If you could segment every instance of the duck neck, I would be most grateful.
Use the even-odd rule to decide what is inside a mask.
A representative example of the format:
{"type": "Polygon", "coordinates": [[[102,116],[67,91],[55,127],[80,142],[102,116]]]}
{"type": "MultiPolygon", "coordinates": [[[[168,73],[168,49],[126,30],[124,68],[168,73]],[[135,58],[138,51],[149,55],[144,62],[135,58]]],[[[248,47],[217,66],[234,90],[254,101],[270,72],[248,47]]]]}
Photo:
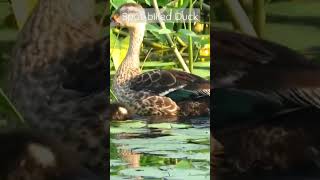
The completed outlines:
{"type": "Polygon", "coordinates": [[[143,40],[145,28],[145,24],[139,24],[137,27],[130,29],[130,41],[128,51],[126,55],[126,56],[117,70],[116,79],[117,84],[121,84],[125,83],[136,76],[140,74],[140,57],[139,59],[140,52],[140,48],[143,40]]]}

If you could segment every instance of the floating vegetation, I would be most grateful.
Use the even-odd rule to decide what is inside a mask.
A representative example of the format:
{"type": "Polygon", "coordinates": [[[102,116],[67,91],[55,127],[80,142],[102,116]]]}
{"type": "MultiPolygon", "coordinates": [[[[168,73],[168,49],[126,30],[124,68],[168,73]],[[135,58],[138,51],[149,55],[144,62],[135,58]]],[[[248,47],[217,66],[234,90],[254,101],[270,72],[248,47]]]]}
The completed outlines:
{"type": "Polygon", "coordinates": [[[147,120],[131,120],[119,122],[112,122],[110,130],[112,134],[111,143],[111,148],[116,148],[110,151],[116,151],[117,155],[111,155],[110,167],[111,179],[199,179],[210,179],[210,144],[209,139],[210,135],[210,131],[208,123],[208,119],[198,119],[198,124],[194,124],[189,122],[171,122],[151,123],[147,120]]]}

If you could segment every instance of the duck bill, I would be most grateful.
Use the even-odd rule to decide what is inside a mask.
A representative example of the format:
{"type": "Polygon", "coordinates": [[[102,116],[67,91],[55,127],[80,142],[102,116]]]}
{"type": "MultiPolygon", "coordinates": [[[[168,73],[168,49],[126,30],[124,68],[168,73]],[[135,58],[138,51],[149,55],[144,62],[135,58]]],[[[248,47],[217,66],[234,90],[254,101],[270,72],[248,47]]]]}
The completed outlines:
{"type": "Polygon", "coordinates": [[[112,15],[111,18],[111,23],[115,25],[114,26],[118,27],[119,25],[120,27],[120,20],[119,22],[120,18],[119,14],[115,13],[117,14],[112,15]]]}

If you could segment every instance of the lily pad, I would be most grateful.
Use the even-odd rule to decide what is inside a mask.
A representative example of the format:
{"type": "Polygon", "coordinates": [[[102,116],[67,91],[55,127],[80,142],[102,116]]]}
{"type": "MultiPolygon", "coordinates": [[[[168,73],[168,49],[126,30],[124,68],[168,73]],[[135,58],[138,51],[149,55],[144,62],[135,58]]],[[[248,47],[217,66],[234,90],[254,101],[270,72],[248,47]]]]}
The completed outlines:
{"type": "Polygon", "coordinates": [[[129,164],[124,162],[123,162],[120,160],[110,160],[110,167],[115,166],[121,166],[129,164]]]}
{"type": "Polygon", "coordinates": [[[191,125],[183,124],[166,123],[159,123],[157,124],[148,124],[148,127],[151,128],[167,129],[178,128],[186,128],[191,127],[191,125]]]}
{"type": "Polygon", "coordinates": [[[160,178],[167,178],[165,179],[171,178],[169,179],[175,178],[179,178],[185,179],[187,178],[198,179],[198,177],[208,176],[208,179],[210,179],[209,173],[211,172],[201,170],[189,169],[188,170],[175,168],[173,169],[169,168],[165,170],[154,167],[143,167],[141,168],[135,168],[122,170],[121,169],[120,174],[133,177],[160,178]]]}

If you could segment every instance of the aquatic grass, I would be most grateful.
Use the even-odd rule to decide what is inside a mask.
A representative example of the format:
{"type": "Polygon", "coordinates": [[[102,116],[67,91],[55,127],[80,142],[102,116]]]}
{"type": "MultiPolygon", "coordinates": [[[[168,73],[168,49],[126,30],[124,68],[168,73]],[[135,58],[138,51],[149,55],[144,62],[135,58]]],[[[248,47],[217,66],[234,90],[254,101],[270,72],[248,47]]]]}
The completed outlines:
{"type": "MultiPolygon", "coordinates": [[[[193,40],[191,35],[189,35],[188,38],[189,45],[188,49],[189,54],[188,58],[189,56],[189,69],[192,74],[193,70],[193,60],[194,62],[193,55],[193,40]]],[[[193,1],[191,0],[189,0],[189,14],[192,14],[193,8],[193,1]]],[[[192,29],[192,21],[190,18],[188,21],[188,29],[191,33],[192,29]]]]}
{"type": "Polygon", "coordinates": [[[150,54],[153,49],[154,48],[150,48],[148,52],[141,65],[140,69],[142,70],[146,62],[146,61],[148,58],[150,54]]]}
{"type": "MultiPolygon", "coordinates": [[[[114,101],[118,102],[118,99],[114,93],[110,87],[110,92],[111,98],[110,96],[111,102],[114,101]]],[[[110,82],[110,84],[111,84],[111,83],[110,82]]]]}
{"type": "Polygon", "coordinates": [[[264,36],[265,28],[266,19],[265,6],[265,0],[257,0],[253,1],[253,25],[258,36],[261,38],[264,36]]]}
{"type": "Polygon", "coordinates": [[[231,17],[234,28],[235,29],[237,29],[246,34],[256,37],[257,35],[256,31],[254,29],[248,16],[244,10],[241,6],[239,2],[240,1],[228,0],[223,0],[223,1],[226,6],[229,13],[231,17]]]}
{"type": "Polygon", "coordinates": [[[22,127],[27,125],[23,117],[10,100],[1,88],[0,89],[0,113],[6,114],[7,115],[14,119],[18,125],[22,126],[22,127]]]}

